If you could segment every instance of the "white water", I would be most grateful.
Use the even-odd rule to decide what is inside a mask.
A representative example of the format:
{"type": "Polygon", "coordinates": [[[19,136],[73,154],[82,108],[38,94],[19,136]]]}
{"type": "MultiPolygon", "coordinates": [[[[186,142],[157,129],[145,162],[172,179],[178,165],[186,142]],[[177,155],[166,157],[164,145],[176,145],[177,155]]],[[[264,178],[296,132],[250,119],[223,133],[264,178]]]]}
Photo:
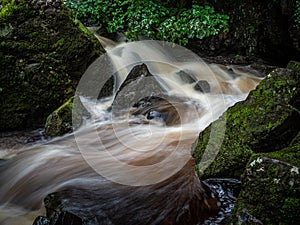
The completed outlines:
{"type": "MultiPolygon", "coordinates": [[[[50,193],[75,187],[82,188],[92,187],[100,189],[112,183],[117,183],[132,187],[133,192],[140,189],[134,187],[160,184],[180,172],[191,159],[191,147],[197,138],[198,133],[219,117],[226,109],[238,101],[245,99],[250,90],[254,89],[260,80],[250,72],[241,71],[236,67],[231,67],[235,72],[234,76],[228,72],[226,66],[208,65],[192,53],[181,47],[153,41],[145,41],[133,43],[124,43],[114,47],[107,48],[107,57],[114,63],[113,71],[117,90],[133,67],[142,63],[146,64],[150,72],[155,77],[146,77],[146,86],[129,91],[124,89],[120,92],[122,96],[135,95],[137,100],[152,95],[163,95],[165,99],[156,103],[143,115],[132,116],[133,104],[116,116],[113,107],[111,111],[107,110],[112,104],[114,96],[98,101],[81,96],[81,100],[93,117],[90,121],[73,134],[54,139],[47,144],[34,146],[26,149],[14,156],[3,164],[0,173],[0,224],[7,225],[20,224],[20,218],[24,225],[32,223],[31,211],[40,208],[44,197],[50,193]],[[162,109],[175,122],[168,126],[160,119],[148,120],[147,115],[152,111],[158,111],[162,109]],[[206,80],[210,86],[210,93],[202,93],[194,89],[195,83],[200,80],[206,80]],[[158,83],[162,90],[159,94],[146,89],[147,81],[158,83]],[[185,71],[196,81],[192,83],[186,82],[178,75],[178,71],[185,71]],[[30,219],[25,221],[26,215],[30,219]]],[[[207,197],[194,177],[188,184],[193,185],[197,183],[202,200],[207,197]]],[[[191,166],[187,176],[196,177],[191,166]]],[[[171,195],[168,184],[162,188],[167,193],[171,195]]],[[[89,68],[89,72],[99,65],[94,64],[89,68]]],[[[185,175],[180,178],[184,183],[185,175]]],[[[100,65],[105,64],[100,59],[100,65]]]]}

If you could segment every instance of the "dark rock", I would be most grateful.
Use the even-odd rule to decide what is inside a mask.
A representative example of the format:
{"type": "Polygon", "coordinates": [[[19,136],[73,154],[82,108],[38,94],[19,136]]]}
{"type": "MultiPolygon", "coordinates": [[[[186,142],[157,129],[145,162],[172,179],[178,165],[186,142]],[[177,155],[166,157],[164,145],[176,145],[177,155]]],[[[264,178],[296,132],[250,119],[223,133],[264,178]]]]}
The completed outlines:
{"type": "Polygon", "coordinates": [[[149,96],[144,98],[140,100],[135,104],[133,106],[134,108],[131,113],[134,115],[143,115],[149,120],[156,119],[156,120],[164,122],[166,126],[176,125],[180,124],[181,120],[180,109],[182,106],[185,110],[187,106],[183,104],[184,100],[176,97],[172,97],[164,95],[159,95],[161,96],[149,96]]]}
{"type": "Polygon", "coordinates": [[[177,73],[177,74],[184,83],[188,83],[188,84],[196,82],[196,80],[189,74],[184,71],[182,71],[182,70],[177,73]]]}
{"type": "Polygon", "coordinates": [[[142,99],[151,96],[159,96],[164,94],[165,92],[161,87],[153,75],[149,71],[145,64],[140,65],[134,66],[123,83],[121,84],[119,89],[116,94],[112,106],[112,110],[115,116],[116,115],[122,114],[122,110],[130,108],[142,99]]]}
{"type": "Polygon", "coordinates": [[[299,198],[300,192],[300,182],[299,167],[282,161],[263,156],[262,154],[258,154],[251,157],[248,164],[245,172],[242,178],[242,188],[238,200],[228,224],[297,224],[300,220],[299,209],[300,211],[300,202],[299,198]]]}
{"type": "Polygon", "coordinates": [[[76,87],[82,75],[90,63],[98,57],[104,50],[94,36],[79,22],[75,20],[70,11],[63,4],[60,0],[51,1],[41,0],[26,0],[24,1],[5,1],[2,6],[0,18],[0,40],[1,46],[0,57],[1,77],[0,100],[1,104],[0,113],[0,130],[32,128],[38,127],[44,123],[47,116],[54,110],[73,95],[76,87]]]}
{"type": "Polygon", "coordinates": [[[84,221],[79,217],[69,212],[65,212],[64,211],[60,212],[56,212],[56,213],[53,218],[52,223],[51,221],[50,225],[85,225],[84,221]]]}
{"type": "Polygon", "coordinates": [[[38,216],[35,220],[33,224],[34,225],[50,225],[50,219],[46,217],[40,216],[38,216]]]}
{"type": "Polygon", "coordinates": [[[278,151],[289,145],[292,140],[298,133],[300,129],[300,101],[300,77],[298,71],[286,69],[276,69],[261,82],[256,89],[250,93],[246,101],[238,103],[232,107],[219,119],[213,123],[206,129],[200,133],[194,152],[194,156],[198,159],[198,163],[202,159],[199,169],[203,177],[232,177],[239,178],[243,172],[247,163],[253,152],[257,153],[278,151]],[[216,159],[213,158],[209,151],[217,152],[216,159]],[[210,166],[204,170],[202,168],[208,164],[210,166]],[[225,120],[226,121],[226,131],[224,127],[225,120]],[[202,158],[206,151],[206,158],[202,158]]]}
{"type": "Polygon", "coordinates": [[[33,224],[34,225],[86,225],[83,220],[79,217],[69,212],[59,211],[58,211],[54,213],[54,214],[50,219],[46,217],[40,216],[36,218],[33,224]]]}
{"type": "Polygon", "coordinates": [[[131,83],[136,80],[144,77],[148,77],[153,76],[149,71],[145,63],[140,65],[134,66],[130,72],[127,76],[125,80],[121,85],[118,91],[118,92],[122,91],[122,89],[130,83],[131,83]]]}
{"type": "Polygon", "coordinates": [[[161,113],[157,111],[153,110],[154,111],[150,111],[147,116],[147,119],[151,120],[154,119],[161,119],[165,121],[167,120],[167,114],[165,113],[161,113]]]}
{"type": "Polygon", "coordinates": [[[195,84],[194,89],[200,92],[205,93],[209,93],[210,91],[210,86],[208,82],[204,80],[199,80],[201,81],[198,81],[196,85],[195,84]]]}

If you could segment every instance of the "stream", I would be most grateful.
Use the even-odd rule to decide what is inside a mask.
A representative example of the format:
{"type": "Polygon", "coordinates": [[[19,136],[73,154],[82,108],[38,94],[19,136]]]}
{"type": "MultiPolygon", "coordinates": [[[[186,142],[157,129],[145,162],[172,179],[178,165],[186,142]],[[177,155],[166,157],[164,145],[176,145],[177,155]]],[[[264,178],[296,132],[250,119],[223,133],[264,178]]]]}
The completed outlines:
{"type": "MultiPolygon", "coordinates": [[[[179,224],[223,224],[233,208],[240,185],[239,181],[232,179],[212,179],[200,181],[195,172],[195,162],[191,155],[191,149],[201,131],[218,118],[232,105],[245,99],[251,90],[255,88],[262,78],[257,76],[258,72],[247,66],[243,66],[207,64],[191,51],[177,45],[156,41],[145,41],[116,44],[102,37],[98,37],[107,50],[106,54],[98,59],[87,69],[80,82],[76,92],[90,117],[86,119],[84,124],[73,132],[50,140],[44,138],[40,129],[32,134],[34,144],[19,145],[5,144],[1,145],[0,178],[0,225],[32,224],[35,217],[45,213],[43,200],[48,194],[55,193],[57,201],[56,209],[72,213],[81,218],[85,224],[179,224]],[[99,94],[110,88],[106,97],[99,98],[99,94]]],[[[14,139],[14,134],[10,135],[2,135],[1,144],[14,139]]],[[[79,108],[73,107],[73,122],[76,113],[79,108]]]]}

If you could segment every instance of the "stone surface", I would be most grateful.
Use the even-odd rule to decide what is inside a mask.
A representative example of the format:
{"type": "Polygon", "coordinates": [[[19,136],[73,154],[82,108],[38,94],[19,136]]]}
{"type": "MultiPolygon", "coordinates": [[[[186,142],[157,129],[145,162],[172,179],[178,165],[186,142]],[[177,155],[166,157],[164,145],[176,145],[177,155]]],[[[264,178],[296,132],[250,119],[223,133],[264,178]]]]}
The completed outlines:
{"type": "MultiPolygon", "coordinates": [[[[300,211],[300,202],[299,198],[300,192],[299,157],[299,152],[298,155],[298,166],[283,161],[267,157],[262,154],[258,154],[251,157],[248,164],[245,172],[242,178],[242,188],[233,212],[228,224],[263,224],[267,225],[280,224],[297,224],[300,220],[299,209],[300,211]]],[[[300,145],[297,145],[298,153],[300,150],[300,145]]]]}
{"type": "Polygon", "coordinates": [[[74,19],[69,10],[65,8],[60,0],[51,1],[41,0],[23,0],[19,1],[8,1],[2,2],[2,7],[0,10],[0,63],[1,71],[0,100],[1,104],[0,111],[0,130],[32,128],[40,126],[44,123],[46,118],[50,113],[73,95],[78,82],[89,64],[100,55],[104,50],[94,36],[84,28],[82,24],[74,19]]]}
{"type": "Polygon", "coordinates": [[[122,114],[122,110],[130,108],[141,100],[146,97],[153,96],[160,96],[166,93],[159,84],[153,75],[149,71],[145,63],[140,65],[137,65],[133,67],[127,76],[125,80],[120,86],[115,96],[112,106],[113,113],[116,115],[122,114]]]}
{"type": "MultiPolygon", "coordinates": [[[[212,124],[200,134],[194,151],[194,155],[199,162],[205,152],[208,142],[210,147],[218,151],[216,158],[212,163],[211,156],[204,160],[198,168],[201,175],[206,178],[213,177],[232,177],[239,178],[243,172],[248,161],[253,153],[268,152],[278,151],[289,145],[291,141],[297,134],[300,128],[300,116],[299,112],[300,106],[300,75],[299,71],[279,68],[270,73],[258,86],[255,90],[250,93],[246,101],[238,103],[232,107],[218,120],[212,124]],[[213,130],[218,130],[217,124],[222,121],[226,121],[226,131],[219,133],[218,132],[211,134],[212,126],[217,128],[213,130]],[[203,171],[204,165],[211,162],[210,166],[203,171]],[[212,146],[219,141],[220,145],[212,146]],[[210,138],[215,139],[209,142],[210,138]]],[[[297,63],[290,63],[288,67],[293,68],[297,63]]]]}
{"type": "Polygon", "coordinates": [[[68,101],[61,106],[48,116],[46,121],[45,128],[45,135],[52,137],[57,136],[59,136],[72,131],[79,127],[82,123],[85,117],[89,119],[90,115],[83,105],[78,97],[71,97],[68,101]]]}
{"type": "Polygon", "coordinates": [[[208,82],[204,80],[199,80],[201,81],[198,81],[194,87],[194,89],[200,92],[205,93],[209,93],[210,91],[210,86],[208,82]]]}

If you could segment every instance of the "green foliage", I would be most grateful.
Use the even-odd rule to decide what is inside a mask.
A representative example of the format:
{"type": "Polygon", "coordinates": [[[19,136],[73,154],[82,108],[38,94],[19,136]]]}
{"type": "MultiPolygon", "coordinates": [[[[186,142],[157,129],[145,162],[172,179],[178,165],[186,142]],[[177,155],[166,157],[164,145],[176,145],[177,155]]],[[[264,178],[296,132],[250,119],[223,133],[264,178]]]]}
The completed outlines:
{"type": "Polygon", "coordinates": [[[296,7],[294,15],[294,20],[297,25],[300,25],[300,0],[297,0],[296,3],[296,7]]]}
{"type": "Polygon", "coordinates": [[[227,31],[227,26],[228,16],[215,13],[214,9],[208,6],[204,6],[195,5],[190,8],[172,8],[168,7],[159,1],[154,0],[150,1],[134,0],[117,0],[113,1],[103,0],[87,0],[81,1],[69,0],[65,0],[65,4],[70,7],[77,18],[82,21],[90,19],[97,23],[101,22],[103,25],[107,26],[109,32],[123,31],[129,40],[136,40],[140,36],[145,36],[152,39],[158,39],[178,43],[183,45],[188,43],[188,39],[196,38],[201,39],[213,35],[215,35],[222,31],[227,31]]]}

